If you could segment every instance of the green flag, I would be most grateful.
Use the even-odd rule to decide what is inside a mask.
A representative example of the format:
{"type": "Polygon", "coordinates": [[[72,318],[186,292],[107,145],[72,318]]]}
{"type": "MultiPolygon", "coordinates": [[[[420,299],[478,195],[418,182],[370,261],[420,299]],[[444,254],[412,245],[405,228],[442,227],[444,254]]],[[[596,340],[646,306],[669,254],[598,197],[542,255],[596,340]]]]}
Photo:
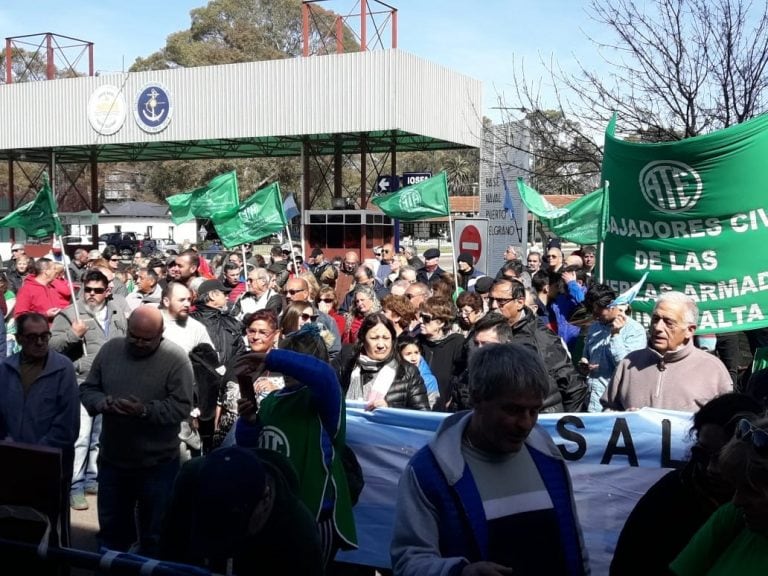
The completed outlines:
{"type": "Polygon", "coordinates": [[[768,172],[765,168],[768,155],[768,114],[750,121],[708,134],[674,142],[644,143],[620,140],[614,135],[612,124],[606,129],[602,179],[610,184],[611,208],[603,258],[603,271],[606,282],[621,292],[648,272],[647,279],[632,307],[641,314],[649,314],[659,294],[668,290],[678,290],[696,299],[700,312],[697,330],[702,333],[728,332],[768,327],[768,265],[760,250],[768,244],[768,210],[766,199],[768,172]]]}
{"type": "Polygon", "coordinates": [[[444,171],[429,179],[404,188],[394,193],[381,197],[375,198],[371,201],[382,210],[388,216],[406,221],[413,221],[448,216],[450,212],[448,197],[448,192],[446,172],[444,171]]]}
{"type": "Polygon", "coordinates": [[[230,248],[249,242],[255,241],[282,230],[287,226],[287,220],[283,211],[283,205],[278,183],[274,183],[255,193],[238,207],[227,211],[213,214],[212,220],[219,236],[225,247],[230,248]]]}
{"type": "Polygon", "coordinates": [[[215,177],[205,186],[191,191],[174,195],[166,198],[170,208],[172,221],[177,225],[196,218],[211,218],[214,213],[229,210],[237,207],[239,202],[238,188],[236,172],[232,171],[215,177]]]}
{"type": "Polygon", "coordinates": [[[601,241],[604,234],[603,215],[607,214],[608,205],[606,195],[603,189],[599,189],[581,197],[562,209],[554,206],[535,190],[525,184],[522,178],[518,178],[517,185],[522,200],[529,210],[533,213],[554,233],[559,237],[578,244],[595,244],[601,241]]]}
{"type": "Polygon", "coordinates": [[[29,237],[43,237],[55,234],[59,236],[63,235],[63,228],[60,221],[54,196],[50,187],[47,174],[43,174],[43,186],[34,200],[15,210],[0,220],[0,228],[4,227],[22,229],[29,237]]]}

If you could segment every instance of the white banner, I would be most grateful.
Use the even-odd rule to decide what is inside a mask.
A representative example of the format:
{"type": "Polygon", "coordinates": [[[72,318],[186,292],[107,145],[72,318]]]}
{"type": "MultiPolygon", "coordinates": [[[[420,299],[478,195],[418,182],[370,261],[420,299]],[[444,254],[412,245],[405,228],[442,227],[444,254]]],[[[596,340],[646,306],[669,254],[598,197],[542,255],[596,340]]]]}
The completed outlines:
{"type": "MultiPolygon", "coordinates": [[[[540,415],[539,421],[548,431],[568,462],[593,574],[607,574],[617,538],[627,516],[647,488],[686,457],[691,415],[683,412],[644,409],[634,412],[555,414],[540,415]]],[[[355,510],[359,548],[356,552],[339,553],[337,560],[388,568],[390,564],[389,551],[399,477],[411,456],[430,440],[445,414],[405,410],[381,409],[367,413],[348,402],[347,417],[347,442],[355,451],[365,474],[365,486],[355,510]]]]}

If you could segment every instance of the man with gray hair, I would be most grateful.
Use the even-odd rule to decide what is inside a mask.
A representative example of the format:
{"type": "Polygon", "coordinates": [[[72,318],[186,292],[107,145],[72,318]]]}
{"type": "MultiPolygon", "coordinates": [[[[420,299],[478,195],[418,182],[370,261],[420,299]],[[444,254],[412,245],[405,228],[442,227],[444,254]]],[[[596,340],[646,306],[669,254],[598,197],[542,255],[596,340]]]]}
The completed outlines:
{"type": "Polygon", "coordinates": [[[718,358],[694,346],[693,338],[698,320],[698,309],[694,300],[681,292],[671,291],[661,295],[655,305],[651,319],[649,342],[646,348],[629,353],[618,365],[612,379],[600,401],[604,408],[610,410],[632,410],[647,407],[695,412],[704,404],[714,397],[732,391],[732,382],[728,371],[718,358]]]}
{"type": "Polygon", "coordinates": [[[407,466],[400,481],[391,553],[393,573],[403,576],[426,576],[442,574],[515,574],[580,575],[588,573],[588,561],[578,520],[569,473],[561,454],[545,430],[537,425],[538,415],[549,387],[546,370],[538,356],[534,352],[515,344],[488,344],[475,351],[470,359],[469,379],[473,410],[454,414],[445,419],[429,444],[417,452],[407,466]]]}

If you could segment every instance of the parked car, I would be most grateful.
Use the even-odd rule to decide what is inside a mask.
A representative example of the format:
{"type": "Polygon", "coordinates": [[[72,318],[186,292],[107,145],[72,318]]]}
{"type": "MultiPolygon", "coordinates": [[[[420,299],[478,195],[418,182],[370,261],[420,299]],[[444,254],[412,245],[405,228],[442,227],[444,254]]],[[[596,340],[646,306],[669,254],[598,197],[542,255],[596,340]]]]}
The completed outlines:
{"type": "Polygon", "coordinates": [[[138,251],[143,251],[143,240],[139,239],[135,233],[131,232],[115,232],[99,235],[99,241],[104,243],[106,247],[110,247],[116,249],[119,254],[124,257],[131,257],[138,251]]]}
{"type": "Polygon", "coordinates": [[[172,251],[178,254],[180,251],[180,247],[174,240],[167,238],[154,238],[145,240],[145,244],[148,245],[150,253],[161,252],[166,254],[172,251]]]}

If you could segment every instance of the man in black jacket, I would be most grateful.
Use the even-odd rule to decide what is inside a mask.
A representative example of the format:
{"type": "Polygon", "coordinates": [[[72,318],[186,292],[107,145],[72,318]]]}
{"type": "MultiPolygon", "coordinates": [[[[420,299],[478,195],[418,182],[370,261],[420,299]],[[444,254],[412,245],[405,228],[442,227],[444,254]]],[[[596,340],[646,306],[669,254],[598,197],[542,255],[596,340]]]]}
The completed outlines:
{"type": "Polygon", "coordinates": [[[220,280],[207,280],[201,284],[198,290],[198,298],[196,310],[189,315],[204,325],[217,352],[222,364],[227,364],[230,359],[237,356],[245,351],[245,344],[243,339],[242,324],[227,311],[227,289],[220,280]]]}
{"type": "Polygon", "coordinates": [[[551,393],[545,401],[544,407],[550,411],[582,412],[587,396],[587,382],[576,372],[567,351],[559,337],[550,330],[539,326],[535,314],[525,306],[525,288],[521,282],[505,279],[497,279],[490,289],[489,304],[491,311],[499,313],[506,317],[512,328],[513,334],[512,342],[535,349],[543,361],[554,389],[558,390],[562,399],[559,407],[555,395],[551,393]]]}

